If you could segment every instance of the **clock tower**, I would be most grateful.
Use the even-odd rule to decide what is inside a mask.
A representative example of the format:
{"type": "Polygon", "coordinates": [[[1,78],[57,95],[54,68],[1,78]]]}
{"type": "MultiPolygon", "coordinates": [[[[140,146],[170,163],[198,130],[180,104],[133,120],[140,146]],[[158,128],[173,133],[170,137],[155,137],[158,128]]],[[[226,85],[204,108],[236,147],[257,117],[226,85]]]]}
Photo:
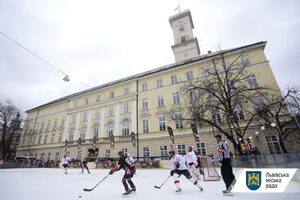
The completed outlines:
{"type": "Polygon", "coordinates": [[[198,43],[197,38],[193,36],[193,29],[194,27],[190,11],[188,10],[184,11],[170,17],[169,20],[171,26],[173,30],[174,42],[175,44],[171,46],[175,57],[175,61],[177,62],[192,58],[197,56],[200,55],[200,51],[198,43]]]}

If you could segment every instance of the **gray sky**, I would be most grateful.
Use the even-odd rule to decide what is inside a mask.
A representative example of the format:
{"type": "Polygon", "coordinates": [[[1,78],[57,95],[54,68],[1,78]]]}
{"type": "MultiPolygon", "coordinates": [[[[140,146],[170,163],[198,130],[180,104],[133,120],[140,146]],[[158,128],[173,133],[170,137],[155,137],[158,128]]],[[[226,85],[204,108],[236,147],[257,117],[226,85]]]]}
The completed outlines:
{"type": "Polygon", "coordinates": [[[12,38],[34,52],[53,65],[59,70],[70,75],[71,81],[67,83],[61,80],[65,76],[40,60],[0,34],[0,72],[1,76],[0,93],[0,101],[3,102],[8,99],[12,100],[20,109],[24,111],[69,94],[76,92],[155,68],[176,62],[170,45],[174,45],[172,30],[168,20],[170,16],[176,14],[174,10],[179,2],[181,10],[190,9],[195,27],[194,34],[198,39],[201,52],[205,53],[209,50],[215,51],[220,42],[222,49],[232,48],[262,41],[268,41],[265,52],[280,87],[284,89],[290,86],[300,86],[300,61],[299,57],[300,37],[300,1],[295,0],[162,0],[143,1],[139,0],[68,0],[0,0],[0,31],[12,38]]]}

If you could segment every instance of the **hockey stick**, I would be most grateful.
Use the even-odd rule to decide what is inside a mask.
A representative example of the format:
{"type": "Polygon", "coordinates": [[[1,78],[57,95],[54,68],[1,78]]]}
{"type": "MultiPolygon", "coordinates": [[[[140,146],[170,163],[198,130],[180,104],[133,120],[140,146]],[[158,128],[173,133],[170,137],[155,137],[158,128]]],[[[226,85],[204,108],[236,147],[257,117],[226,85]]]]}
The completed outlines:
{"type": "Polygon", "coordinates": [[[105,180],[110,174],[109,174],[105,176],[100,182],[96,184],[93,188],[89,189],[84,188],[83,191],[89,192],[96,188],[99,184],[105,180]]]}
{"type": "Polygon", "coordinates": [[[160,186],[155,186],[157,185],[153,186],[157,189],[160,189],[166,182],[171,176],[170,174],[160,186]]]}

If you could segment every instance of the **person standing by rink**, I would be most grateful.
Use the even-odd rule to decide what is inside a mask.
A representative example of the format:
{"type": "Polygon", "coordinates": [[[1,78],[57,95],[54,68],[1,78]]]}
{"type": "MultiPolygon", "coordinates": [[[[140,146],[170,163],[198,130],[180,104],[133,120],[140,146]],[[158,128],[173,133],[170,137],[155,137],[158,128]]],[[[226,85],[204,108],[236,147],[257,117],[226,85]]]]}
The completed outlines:
{"type": "Polygon", "coordinates": [[[116,166],[110,170],[109,174],[113,175],[112,174],[116,171],[119,171],[120,169],[124,169],[125,173],[122,179],[122,183],[125,189],[125,193],[122,194],[124,195],[128,195],[132,192],[136,192],[136,188],[132,180],[131,180],[136,170],[135,167],[134,163],[134,159],[130,156],[124,154],[122,150],[118,152],[119,158],[118,162],[116,166]],[[131,189],[129,189],[128,185],[129,183],[131,189]],[[128,181],[128,184],[127,183],[128,181]]]}
{"type": "Polygon", "coordinates": [[[187,168],[185,158],[182,156],[178,154],[175,155],[175,151],[174,150],[170,150],[172,151],[169,151],[169,158],[171,161],[171,165],[172,169],[170,173],[170,175],[174,178],[174,182],[176,187],[176,191],[174,192],[178,193],[182,191],[180,187],[180,183],[179,178],[182,174],[183,175],[192,183],[202,191],[203,191],[203,187],[200,184],[196,179],[192,177],[187,168]]]}
{"type": "Polygon", "coordinates": [[[86,169],[89,174],[90,174],[90,173],[89,169],[87,165],[87,161],[88,160],[84,159],[81,164],[82,171],[82,175],[84,171],[84,167],[86,169]]]}
{"type": "Polygon", "coordinates": [[[195,179],[200,180],[200,174],[198,170],[197,171],[196,167],[198,164],[196,155],[194,151],[193,152],[191,145],[188,149],[188,152],[186,156],[185,157],[187,162],[188,168],[191,174],[195,179]]]}
{"type": "Polygon", "coordinates": [[[63,166],[65,170],[65,174],[68,174],[67,170],[68,166],[71,161],[72,160],[68,157],[70,156],[65,155],[64,156],[61,161],[62,162],[62,166],[63,166]]]}
{"type": "Polygon", "coordinates": [[[221,163],[221,174],[224,182],[226,186],[226,190],[222,191],[225,194],[230,193],[235,183],[235,177],[233,173],[231,162],[231,158],[229,149],[227,144],[221,139],[223,137],[219,134],[218,133],[215,137],[217,141],[218,158],[220,163],[221,163]]]}

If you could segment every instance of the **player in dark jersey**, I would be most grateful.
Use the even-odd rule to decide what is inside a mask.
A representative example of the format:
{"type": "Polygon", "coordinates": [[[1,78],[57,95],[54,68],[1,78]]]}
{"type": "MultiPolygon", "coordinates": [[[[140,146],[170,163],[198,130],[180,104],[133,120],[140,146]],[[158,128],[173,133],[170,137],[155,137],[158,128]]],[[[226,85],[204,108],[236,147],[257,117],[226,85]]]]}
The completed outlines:
{"type": "Polygon", "coordinates": [[[109,173],[112,174],[116,171],[119,171],[120,169],[124,169],[125,173],[122,179],[122,183],[124,187],[126,192],[124,193],[123,194],[123,195],[127,195],[134,191],[136,191],[136,188],[132,180],[131,179],[136,171],[134,163],[134,159],[130,156],[125,155],[122,151],[120,151],[118,152],[119,158],[117,165],[113,168],[111,169],[109,173]],[[131,188],[130,190],[128,184],[129,184],[131,188]]]}
{"type": "Polygon", "coordinates": [[[89,174],[90,174],[90,173],[89,169],[87,165],[87,160],[86,159],[82,161],[81,165],[82,171],[82,175],[84,171],[84,167],[86,169],[89,174]]]}

